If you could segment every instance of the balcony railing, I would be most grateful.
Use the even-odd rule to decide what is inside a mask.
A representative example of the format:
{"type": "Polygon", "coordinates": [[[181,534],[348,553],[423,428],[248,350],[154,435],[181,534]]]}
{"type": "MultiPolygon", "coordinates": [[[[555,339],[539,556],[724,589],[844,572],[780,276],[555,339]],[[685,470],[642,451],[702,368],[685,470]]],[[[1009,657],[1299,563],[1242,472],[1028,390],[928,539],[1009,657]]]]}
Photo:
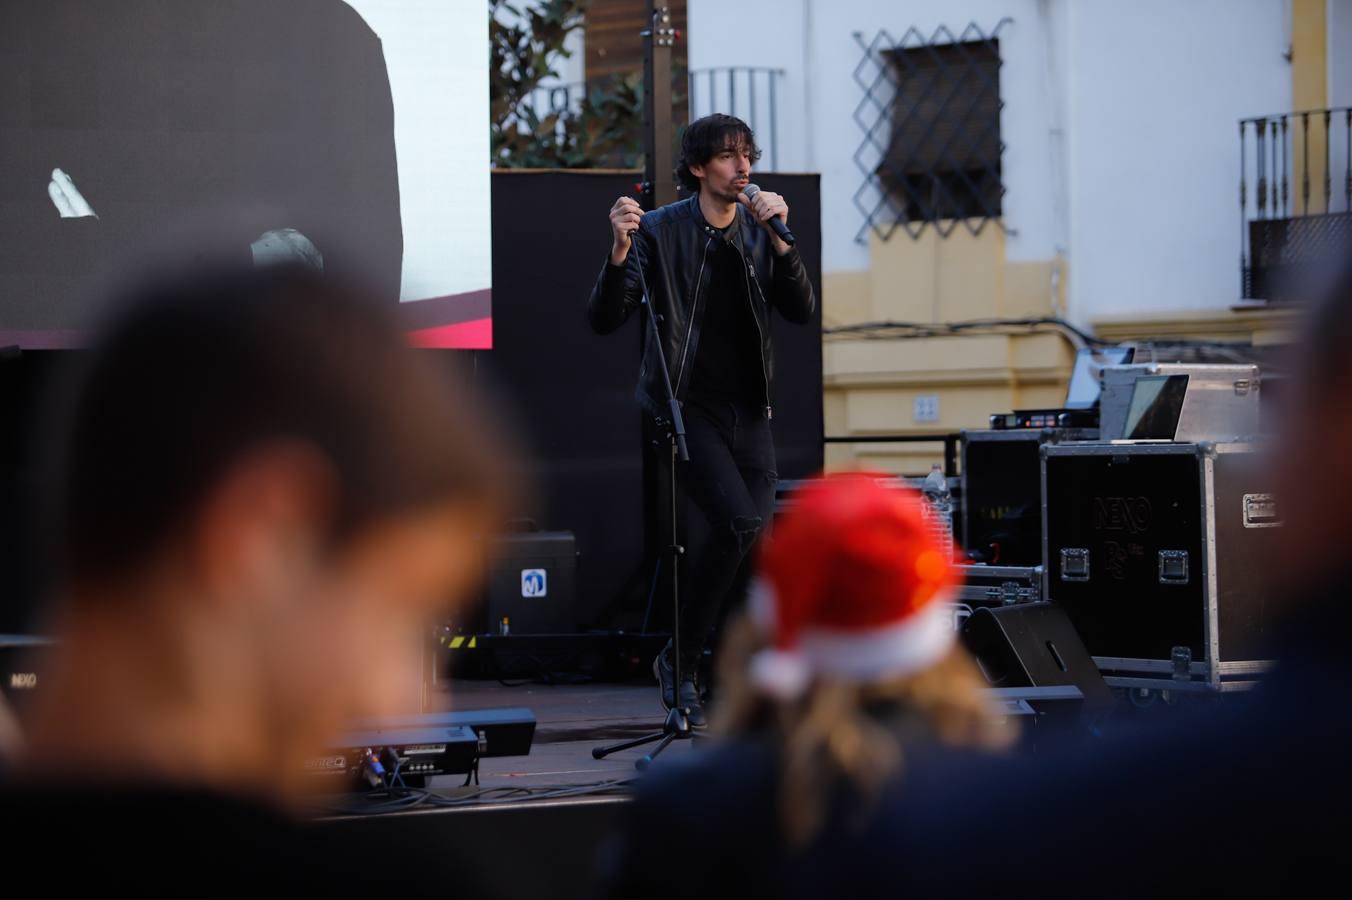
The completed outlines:
{"type": "Polygon", "coordinates": [[[690,121],[715,112],[730,114],[742,119],[752,128],[762,151],[765,171],[778,171],[778,95],[785,70],[760,67],[718,67],[692,70],[689,75],[690,121]]]}
{"type": "Polygon", "coordinates": [[[573,83],[560,83],[538,87],[525,96],[518,108],[517,115],[523,118],[527,108],[533,113],[538,121],[542,121],[555,115],[555,136],[561,140],[566,136],[567,126],[565,120],[579,115],[583,98],[586,96],[586,85],[580,81],[573,83]]]}
{"type": "Polygon", "coordinates": [[[1352,107],[1293,112],[1241,120],[1239,124],[1241,148],[1241,297],[1274,301],[1296,299],[1300,294],[1300,278],[1313,267],[1333,261],[1352,237],[1352,107]]]}
{"type": "MultiPolygon", "coordinates": [[[[784,69],[736,66],[691,70],[688,74],[689,120],[716,112],[734,115],[746,121],[754,131],[763,156],[760,168],[777,172],[779,164],[778,119],[784,69]]],[[[576,82],[554,84],[538,87],[522,99],[511,121],[526,121],[527,110],[540,122],[555,115],[555,132],[560,141],[566,136],[567,120],[574,119],[581,113],[582,104],[593,84],[576,82]]],[[[678,127],[683,127],[686,121],[678,121],[678,127]]],[[[680,100],[678,88],[674,98],[680,100]]]]}

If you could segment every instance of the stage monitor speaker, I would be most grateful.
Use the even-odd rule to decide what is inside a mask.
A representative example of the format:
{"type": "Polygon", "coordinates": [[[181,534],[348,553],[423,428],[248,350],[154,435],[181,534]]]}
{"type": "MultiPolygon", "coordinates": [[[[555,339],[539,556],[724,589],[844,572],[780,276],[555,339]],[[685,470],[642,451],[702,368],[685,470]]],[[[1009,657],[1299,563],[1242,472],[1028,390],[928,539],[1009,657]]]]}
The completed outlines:
{"type": "Polygon", "coordinates": [[[489,633],[536,634],[555,634],[577,632],[575,593],[577,561],[576,542],[571,531],[514,534],[501,538],[496,554],[497,564],[489,579],[485,609],[487,614],[486,629],[489,633]]]}
{"type": "Polygon", "coordinates": [[[1088,707],[1111,704],[1111,692],[1064,610],[1050,603],[1039,602],[976,610],[968,619],[963,630],[963,641],[994,688],[1072,686],[1080,688],[1088,707]]]}

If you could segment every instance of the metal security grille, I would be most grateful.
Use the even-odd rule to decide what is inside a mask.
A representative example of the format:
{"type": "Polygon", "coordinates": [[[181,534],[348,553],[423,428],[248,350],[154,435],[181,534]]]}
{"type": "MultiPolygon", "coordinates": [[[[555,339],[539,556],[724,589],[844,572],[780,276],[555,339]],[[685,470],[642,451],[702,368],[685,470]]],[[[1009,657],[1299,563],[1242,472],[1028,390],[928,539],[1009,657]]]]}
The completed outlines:
{"type": "Polygon", "coordinates": [[[853,114],[865,137],[853,157],[864,179],[852,200],[864,219],[855,239],[862,244],[871,230],[885,241],[901,226],[915,240],[931,225],[945,238],[960,224],[976,235],[992,220],[1001,226],[1003,188],[1001,160],[1004,147],[1000,133],[999,32],[1013,20],[1005,18],[988,33],[972,22],[958,35],[943,25],[927,38],[913,27],[897,41],[884,29],[869,42],[858,32],[854,36],[864,55],[852,76],[865,94],[853,114]]]}

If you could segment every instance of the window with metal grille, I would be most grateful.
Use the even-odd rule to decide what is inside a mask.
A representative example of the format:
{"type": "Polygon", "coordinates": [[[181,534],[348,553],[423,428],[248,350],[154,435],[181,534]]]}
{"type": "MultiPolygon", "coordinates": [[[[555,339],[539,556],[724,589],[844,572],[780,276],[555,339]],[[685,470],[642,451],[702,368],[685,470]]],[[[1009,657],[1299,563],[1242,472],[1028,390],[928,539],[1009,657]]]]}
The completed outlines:
{"type": "Polygon", "coordinates": [[[898,200],[908,221],[1000,216],[1001,188],[998,70],[1000,66],[998,40],[891,50],[884,54],[897,72],[890,146],[878,170],[884,185],[898,200]]]}
{"type": "Polygon", "coordinates": [[[858,237],[861,241],[871,228],[885,241],[899,225],[915,239],[931,224],[945,237],[960,221],[975,234],[1002,215],[1002,158],[999,29],[1009,20],[1003,20],[988,34],[972,23],[957,36],[942,26],[928,39],[912,28],[897,42],[882,32],[870,43],[855,35],[866,54],[854,76],[866,93],[855,117],[865,132],[865,140],[855,158],[866,178],[854,200],[866,219],[858,237]]]}

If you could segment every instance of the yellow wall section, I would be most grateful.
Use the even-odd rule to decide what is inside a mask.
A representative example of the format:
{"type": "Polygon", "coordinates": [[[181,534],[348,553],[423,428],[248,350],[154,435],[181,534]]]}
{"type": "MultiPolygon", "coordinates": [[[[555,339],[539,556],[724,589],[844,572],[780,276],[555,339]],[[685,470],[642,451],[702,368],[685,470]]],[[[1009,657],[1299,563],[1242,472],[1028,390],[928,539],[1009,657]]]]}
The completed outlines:
{"type": "Polygon", "coordinates": [[[1092,322],[1095,336],[1115,342],[1155,340],[1209,340],[1223,342],[1249,342],[1256,346],[1268,346],[1291,343],[1299,337],[1304,315],[1303,308],[1279,305],[1254,304],[1225,311],[1208,310],[1194,311],[1180,311],[1164,315],[1103,318],[1092,322]]]}
{"type": "MultiPolygon", "coordinates": [[[[1328,107],[1327,22],[1326,0],[1292,0],[1291,10],[1292,20],[1292,109],[1297,112],[1324,109],[1328,107]]],[[[1309,213],[1325,213],[1324,193],[1326,132],[1323,116],[1311,116],[1309,120],[1309,213]]],[[[1292,210],[1304,214],[1303,187],[1305,141],[1302,119],[1294,116],[1290,123],[1292,138],[1292,210]]]]}
{"type": "MultiPolygon", "coordinates": [[[[825,428],[827,435],[943,434],[967,428],[985,428],[991,413],[1038,406],[1060,406],[1075,353],[1068,340],[1056,332],[1025,335],[979,335],[897,340],[872,340],[828,337],[824,346],[825,428]],[[914,423],[912,402],[922,394],[939,397],[939,422],[914,423]]],[[[1061,260],[1006,263],[1004,233],[992,222],[977,236],[960,226],[945,239],[930,227],[915,241],[899,230],[887,241],[871,238],[869,271],[824,274],[823,316],[827,327],[878,321],[934,323],[990,318],[1045,317],[1064,307],[1065,275],[1061,260]]],[[[825,451],[827,468],[858,466],[919,475],[944,458],[942,442],[930,444],[830,444],[825,451]]]]}

